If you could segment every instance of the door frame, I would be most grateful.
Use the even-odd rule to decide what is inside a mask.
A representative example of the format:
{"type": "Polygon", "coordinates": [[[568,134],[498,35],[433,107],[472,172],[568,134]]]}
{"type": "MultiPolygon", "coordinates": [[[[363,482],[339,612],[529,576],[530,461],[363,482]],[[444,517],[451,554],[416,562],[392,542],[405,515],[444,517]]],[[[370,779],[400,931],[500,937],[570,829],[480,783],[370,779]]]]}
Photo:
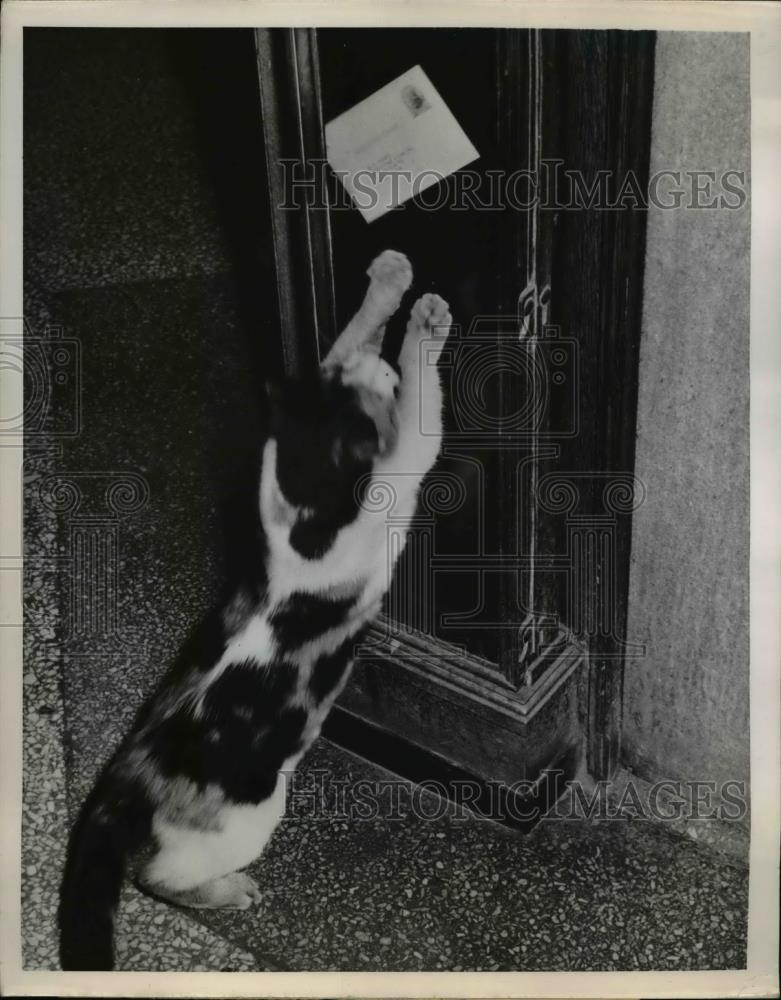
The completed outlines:
{"type": "MultiPolygon", "coordinates": [[[[509,258],[519,274],[518,292],[536,275],[532,307],[542,320],[576,333],[582,360],[581,429],[582,438],[563,477],[576,485],[581,505],[572,517],[555,517],[542,504],[526,539],[533,555],[537,541],[556,539],[564,549],[575,539],[591,547],[591,573],[581,600],[600,615],[600,602],[610,601],[611,630],[583,638],[561,629],[523,664],[524,684],[514,684],[492,665],[427,635],[395,636],[391,648],[381,622],[375,629],[339,707],[355,723],[362,721],[393,734],[425,754],[490,780],[537,774],[555,762],[584,755],[588,770],[595,779],[608,779],[619,763],[633,501],[604,510],[605,476],[617,476],[619,488],[633,476],[646,215],[645,210],[582,211],[578,218],[536,205],[526,220],[535,234],[531,260],[520,237],[509,258]],[[611,594],[598,582],[610,580],[611,594]]],[[[543,157],[608,169],[614,182],[632,172],[647,192],[653,79],[654,32],[517,30],[497,33],[498,66],[503,87],[527,98],[510,101],[503,128],[517,151],[521,169],[539,169],[543,157]]],[[[326,161],[316,28],[257,29],[255,33],[285,370],[293,376],[313,371],[319,360],[319,345],[331,343],[336,334],[331,231],[327,207],[306,202],[290,210],[283,162],[307,165],[326,161]]],[[[543,610],[561,601],[555,587],[532,583],[532,595],[543,610]]],[[[540,557],[540,581],[553,563],[540,557]]],[[[535,496],[541,469],[532,459],[535,496]]],[[[515,468],[509,461],[505,474],[511,489],[515,468]]]]}

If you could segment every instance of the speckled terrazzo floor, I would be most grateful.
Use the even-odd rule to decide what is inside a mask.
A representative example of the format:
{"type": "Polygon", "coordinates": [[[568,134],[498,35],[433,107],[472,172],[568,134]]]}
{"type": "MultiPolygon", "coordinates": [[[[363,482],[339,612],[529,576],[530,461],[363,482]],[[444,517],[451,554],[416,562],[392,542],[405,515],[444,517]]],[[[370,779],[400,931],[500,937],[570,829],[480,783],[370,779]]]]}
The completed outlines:
{"type": "MultiPolygon", "coordinates": [[[[222,507],[256,453],[254,392],[229,284],[217,277],[68,291],[51,297],[52,309],[82,344],[83,433],[40,456],[27,484],[28,588],[32,620],[25,688],[27,711],[25,878],[25,956],[28,967],[51,967],[56,960],[53,917],[67,823],[144,697],[216,592],[221,575],[222,507]],[[115,517],[103,506],[103,525],[117,538],[116,617],[104,627],[74,628],[70,599],[80,574],[71,549],[80,514],[105,503],[107,486],[129,472],[140,477],[148,494],[115,517]],[[82,507],[53,512],[43,503],[52,474],[66,480],[77,470],[82,507]]],[[[117,955],[120,967],[158,969],[637,969],[736,968],[744,963],[746,872],[663,830],[643,823],[543,824],[529,838],[492,823],[452,815],[351,821],[326,813],[289,817],[254,870],[265,891],[263,902],[250,913],[186,913],[156,904],[127,887],[120,912],[117,955]]],[[[302,780],[323,771],[328,781],[388,782],[388,773],[321,740],[303,768],[302,780]]],[[[78,591],[86,609],[103,606],[105,592],[78,591]]]]}
{"type": "MultiPolygon", "coordinates": [[[[199,138],[170,62],[171,36],[123,32],[94,45],[80,35],[25,37],[26,110],[25,241],[28,314],[36,330],[53,321],[82,346],[82,433],[72,438],[39,436],[26,442],[23,874],[23,960],[29,969],[56,968],[56,898],[69,822],[103,761],[219,585],[228,499],[252,467],[257,448],[259,367],[264,325],[245,332],[225,218],[196,149],[199,138]],[[74,533],[89,522],[115,553],[104,590],[73,589],[83,577],[73,557],[74,533]],[[75,480],[83,506],[52,502],[54,484],[75,480]],[[72,593],[95,618],[73,619],[72,593]],[[119,503],[106,504],[107,491],[124,483],[119,503]]],[[[411,789],[375,766],[321,740],[303,765],[291,811],[253,871],[265,890],[262,904],[248,913],[193,913],[166,907],[126,886],[117,919],[117,966],[132,970],[395,969],[731,969],[744,965],[747,871],[648,823],[543,823],[529,836],[430,805],[436,820],[409,815],[358,822],[342,816],[332,803],[312,813],[305,794],[309,782],[367,781],[383,788],[411,789]]]]}
{"type": "MultiPolygon", "coordinates": [[[[262,902],[249,913],[176,911],[125,887],[117,923],[117,968],[131,970],[534,970],[711,969],[743,966],[746,872],[657,827],[644,823],[546,822],[529,837],[438,805],[432,796],[422,796],[423,808],[410,810],[411,790],[394,776],[322,740],[301,768],[287,815],[262,859],[250,868],[265,892],[262,902]],[[378,802],[389,803],[392,788],[400,805],[376,819],[357,822],[349,800],[339,799],[339,789],[360,780],[370,783],[378,802]]],[[[55,968],[52,898],[39,890],[56,882],[63,846],[49,824],[65,827],[64,815],[45,816],[51,839],[46,850],[33,850],[37,869],[27,878],[26,965],[30,968],[55,968]]],[[[36,746],[35,722],[28,728],[36,746]]]]}

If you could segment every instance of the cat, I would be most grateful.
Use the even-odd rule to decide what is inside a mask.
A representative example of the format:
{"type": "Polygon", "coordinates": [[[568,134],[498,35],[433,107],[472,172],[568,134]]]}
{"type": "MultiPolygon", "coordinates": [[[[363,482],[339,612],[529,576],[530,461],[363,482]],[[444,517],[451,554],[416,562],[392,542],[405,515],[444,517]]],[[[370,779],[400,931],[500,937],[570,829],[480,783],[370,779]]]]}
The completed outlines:
{"type": "Polygon", "coordinates": [[[368,267],[369,285],[363,304],[323,360],[314,386],[288,381],[270,392],[270,434],[263,447],[250,570],[232,586],[138,716],[135,725],[97,781],[72,831],[61,891],[59,917],[61,966],[71,970],[108,970],[114,967],[113,922],[121,885],[128,868],[139,888],[153,896],[184,907],[245,909],[261,898],[257,883],[242,870],[260,855],[285,811],[285,779],[317,737],[326,716],[349,678],[354,648],[377,613],[390,581],[394,557],[386,543],[385,514],[363,502],[371,483],[384,482],[394,491],[394,526],[413,516],[421,481],[436,460],[440,448],[442,395],[436,361],[452,322],[447,304],[433,292],[424,295],[412,306],[396,369],[381,356],[386,325],[412,283],[412,269],[405,255],[387,249],[368,267]]]}

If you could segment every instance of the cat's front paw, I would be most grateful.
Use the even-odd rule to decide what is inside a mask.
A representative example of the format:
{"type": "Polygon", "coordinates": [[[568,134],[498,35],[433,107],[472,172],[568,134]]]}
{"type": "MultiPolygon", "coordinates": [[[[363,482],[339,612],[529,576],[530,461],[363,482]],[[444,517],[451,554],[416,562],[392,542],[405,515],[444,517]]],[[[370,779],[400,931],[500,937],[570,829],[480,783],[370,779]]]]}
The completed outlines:
{"type": "Polygon", "coordinates": [[[411,320],[429,335],[434,334],[440,336],[447,335],[452,324],[452,318],[448,303],[435,293],[427,293],[417,300],[411,310],[411,320]]]}
{"type": "Polygon", "coordinates": [[[436,372],[436,364],[446,341],[452,324],[452,318],[447,302],[435,293],[427,293],[416,301],[411,310],[406,333],[399,357],[399,364],[402,374],[402,381],[412,377],[423,365],[432,373],[436,372]]]}
{"type": "Polygon", "coordinates": [[[405,254],[392,250],[385,250],[372,262],[367,272],[370,279],[369,293],[372,305],[383,321],[389,318],[400,305],[402,297],[411,285],[413,274],[411,265],[405,254]]]}
{"type": "Polygon", "coordinates": [[[424,339],[430,342],[427,352],[428,361],[436,361],[447,339],[452,323],[452,318],[448,303],[435,293],[427,293],[417,300],[411,310],[410,319],[402,353],[412,350],[415,338],[424,339]]]}

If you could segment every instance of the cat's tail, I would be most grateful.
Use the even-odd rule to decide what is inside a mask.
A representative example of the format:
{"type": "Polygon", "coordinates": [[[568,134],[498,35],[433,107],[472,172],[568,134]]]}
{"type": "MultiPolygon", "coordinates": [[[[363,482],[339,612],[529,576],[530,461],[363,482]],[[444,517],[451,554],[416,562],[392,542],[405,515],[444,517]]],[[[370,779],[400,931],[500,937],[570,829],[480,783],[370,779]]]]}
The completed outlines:
{"type": "Polygon", "coordinates": [[[82,971],[108,971],[114,968],[113,934],[115,914],[128,856],[148,838],[151,828],[152,809],[141,792],[128,788],[107,790],[104,782],[100,782],[85,804],[71,836],[61,890],[58,917],[60,937],[60,963],[63,970],[82,971]]]}

